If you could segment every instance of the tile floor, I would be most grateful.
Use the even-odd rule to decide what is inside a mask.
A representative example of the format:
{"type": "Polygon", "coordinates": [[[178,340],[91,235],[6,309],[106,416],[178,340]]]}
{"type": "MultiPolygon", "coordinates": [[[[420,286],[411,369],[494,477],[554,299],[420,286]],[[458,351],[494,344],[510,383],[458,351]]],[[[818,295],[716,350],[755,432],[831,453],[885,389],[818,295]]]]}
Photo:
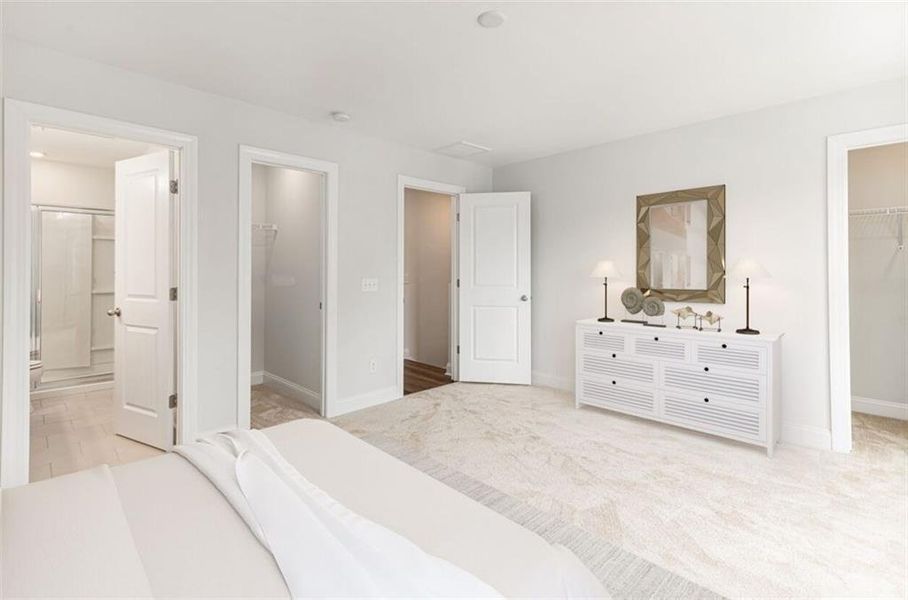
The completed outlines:
{"type": "Polygon", "coordinates": [[[30,482],[37,481],[96,466],[101,464],[118,465],[161,454],[161,450],[115,435],[113,423],[113,407],[112,390],[100,390],[86,393],[64,393],[31,400],[30,451],[30,482]]]}
{"type": "Polygon", "coordinates": [[[300,401],[281,395],[279,391],[265,384],[252,386],[252,393],[251,424],[253,429],[261,429],[293,420],[303,418],[321,418],[315,411],[300,401]]]}

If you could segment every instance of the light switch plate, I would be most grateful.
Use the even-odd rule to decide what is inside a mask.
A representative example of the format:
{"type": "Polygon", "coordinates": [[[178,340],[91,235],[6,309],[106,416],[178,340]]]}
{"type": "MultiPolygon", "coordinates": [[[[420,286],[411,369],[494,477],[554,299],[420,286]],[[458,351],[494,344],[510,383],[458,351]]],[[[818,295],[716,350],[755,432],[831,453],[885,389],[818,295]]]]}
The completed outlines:
{"type": "Polygon", "coordinates": [[[361,283],[361,288],[363,292],[378,292],[378,278],[362,278],[361,283]]]}

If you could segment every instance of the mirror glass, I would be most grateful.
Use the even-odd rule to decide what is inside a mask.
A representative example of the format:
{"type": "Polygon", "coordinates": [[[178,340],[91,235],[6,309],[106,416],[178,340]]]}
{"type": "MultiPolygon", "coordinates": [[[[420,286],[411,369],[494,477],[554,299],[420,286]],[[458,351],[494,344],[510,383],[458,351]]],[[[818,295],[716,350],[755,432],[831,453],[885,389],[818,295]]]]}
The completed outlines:
{"type": "Polygon", "coordinates": [[[654,289],[702,290],[707,288],[708,263],[707,256],[707,235],[708,201],[704,199],[653,206],[649,210],[650,252],[650,284],[654,289]]]}

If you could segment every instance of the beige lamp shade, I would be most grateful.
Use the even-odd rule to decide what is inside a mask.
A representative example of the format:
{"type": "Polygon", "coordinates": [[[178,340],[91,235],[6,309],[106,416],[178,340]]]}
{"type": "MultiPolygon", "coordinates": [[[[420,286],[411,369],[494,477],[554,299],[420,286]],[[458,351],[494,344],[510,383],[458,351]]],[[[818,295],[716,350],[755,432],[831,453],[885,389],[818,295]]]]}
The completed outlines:
{"type": "Polygon", "coordinates": [[[748,258],[744,258],[736,262],[730,272],[731,277],[741,280],[747,279],[758,280],[767,279],[771,278],[771,274],[767,271],[763,265],[754,259],[748,258]]]}
{"type": "Polygon", "coordinates": [[[623,276],[612,260],[603,260],[598,262],[590,274],[591,278],[606,278],[610,277],[617,278],[623,276]]]}

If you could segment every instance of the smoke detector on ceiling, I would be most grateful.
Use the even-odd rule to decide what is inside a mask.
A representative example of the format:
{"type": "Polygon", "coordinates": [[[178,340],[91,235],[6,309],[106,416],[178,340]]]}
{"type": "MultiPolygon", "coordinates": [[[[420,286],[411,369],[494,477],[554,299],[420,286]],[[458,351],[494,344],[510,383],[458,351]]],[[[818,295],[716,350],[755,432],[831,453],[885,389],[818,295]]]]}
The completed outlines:
{"type": "Polygon", "coordinates": [[[334,111],[329,114],[335,122],[347,122],[352,118],[348,113],[341,111],[334,111]]]}
{"type": "Polygon", "coordinates": [[[436,152],[457,158],[464,158],[488,152],[493,149],[466,141],[460,141],[453,144],[441,147],[435,150],[436,152]]]}
{"type": "Polygon", "coordinates": [[[477,21],[479,25],[485,28],[497,28],[504,24],[506,18],[504,14],[497,10],[489,10],[478,15],[477,21]]]}

